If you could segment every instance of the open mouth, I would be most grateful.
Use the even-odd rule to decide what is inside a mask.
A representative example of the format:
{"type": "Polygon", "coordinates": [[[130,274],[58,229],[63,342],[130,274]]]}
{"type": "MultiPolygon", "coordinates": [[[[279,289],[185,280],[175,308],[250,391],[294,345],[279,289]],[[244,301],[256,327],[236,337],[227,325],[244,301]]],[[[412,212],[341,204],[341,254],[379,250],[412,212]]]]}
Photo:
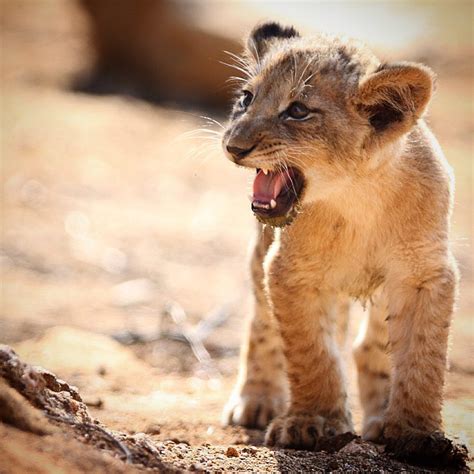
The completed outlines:
{"type": "Polygon", "coordinates": [[[252,210],[256,216],[261,222],[275,226],[283,226],[289,224],[293,219],[296,214],[298,204],[300,200],[305,184],[303,174],[293,166],[283,171],[272,171],[258,168],[257,173],[253,185],[252,210]]]}

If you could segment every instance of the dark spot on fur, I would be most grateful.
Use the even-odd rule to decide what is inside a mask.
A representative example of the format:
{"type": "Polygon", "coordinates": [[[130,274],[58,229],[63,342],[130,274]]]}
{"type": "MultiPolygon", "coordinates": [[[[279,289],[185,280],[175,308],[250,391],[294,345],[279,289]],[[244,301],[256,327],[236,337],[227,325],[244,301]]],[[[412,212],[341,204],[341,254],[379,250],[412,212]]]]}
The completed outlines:
{"type": "Polygon", "coordinates": [[[418,342],[423,343],[426,341],[426,336],[423,334],[417,334],[417,336],[416,337],[418,342]]]}
{"type": "Polygon", "coordinates": [[[292,380],[294,385],[296,385],[296,386],[300,384],[300,377],[296,374],[289,374],[291,379],[292,380]]]}

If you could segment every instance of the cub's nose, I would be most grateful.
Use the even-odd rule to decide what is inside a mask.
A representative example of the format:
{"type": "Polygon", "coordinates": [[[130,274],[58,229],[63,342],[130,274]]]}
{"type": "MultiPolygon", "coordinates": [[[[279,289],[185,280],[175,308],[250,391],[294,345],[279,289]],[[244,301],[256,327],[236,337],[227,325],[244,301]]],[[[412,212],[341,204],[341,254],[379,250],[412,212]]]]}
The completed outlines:
{"type": "Polygon", "coordinates": [[[237,160],[240,160],[244,158],[249,154],[255,149],[256,145],[253,146],[249,148],[245,149],[235,146],[228,146],[230,145],[226,146],[227,151],[237,160]]]}

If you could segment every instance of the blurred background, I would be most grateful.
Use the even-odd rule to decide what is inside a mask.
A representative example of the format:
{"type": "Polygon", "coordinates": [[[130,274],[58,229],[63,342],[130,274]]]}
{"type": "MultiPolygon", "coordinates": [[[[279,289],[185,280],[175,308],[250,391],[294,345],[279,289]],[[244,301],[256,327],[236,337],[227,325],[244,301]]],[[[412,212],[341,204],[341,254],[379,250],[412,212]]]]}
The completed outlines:
{"type": "MultiPolygon", "coordinates": [[[[78,386],[96,416],[112,427],[126,431],[148,431],[159,437],[186,436],[200,442],[244,434],[222,430],[218,425],[220,411],[230,391],[238,368],[238,352],[250,306],[246,251],[255,228],[247,197],[251,175],[231,165],[220,153],[219,133],[229,111],[234,87],[227,80],[239,73],[224,64],[232,61],[226,52],[241,52],[241,39],[257,21],[272,19],[295,25],[304,34],[319,31],[361,38],[385,59],[424,61],[438,73],[438,87],[427,118],[455,171],[457,186],[451,241],[462,273],[461,291],[452,334],[445,417],[448,433],[465,441],[473,439],[473,326],[474,289],[472,248],[473,228],[473,3],[469,1],[278,2],[123,0],[1,0],[1,83],[2,237],[0,259],[2,274],[0,342],[12,345],[25,360],[42,365],[78,386]],[[154,432],[150,419],[161,424],[154,432]]],[[[357,386],[352,362],[347,357],[352,394],[357,386]]],[[[355,307],[352,334],[363,309],[355,307]]],[[[360,423],[360,409],[354,398],[355,420],[360,423]]]]}

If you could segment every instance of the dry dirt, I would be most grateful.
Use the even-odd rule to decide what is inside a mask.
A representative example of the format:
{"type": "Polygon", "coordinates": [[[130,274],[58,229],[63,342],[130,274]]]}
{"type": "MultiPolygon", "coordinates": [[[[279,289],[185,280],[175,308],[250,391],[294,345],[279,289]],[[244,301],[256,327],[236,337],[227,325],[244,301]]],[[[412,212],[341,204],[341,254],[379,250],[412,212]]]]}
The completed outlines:
{"type": "Polygon", "coordinates": [[[9,473],[40,472],[62,469],[68,472],[132,472],[146,469],[161,472],[197,471],[202,472],[334,472],[363,471],[407,472],[462,471],[465,448],[452,447],[446,440],[442,446],[442,453],[428,454],[423,462],[431,464],[431,468],[408,465],[397,461],[384,447],[363,442],[350,433],[320,441],[318,452],[272,449],[262,447],[263,432],[256,430],[217,427],[212,415],[220,408],[212,398],[219,399],[217,387],[197,387],[191,378],[175,380],[172,387],[161,389],[160,376],[118,343],[104,336],[65,327],[56,327],[36,341],[27,341],[19,345],[18,351],[38,361],[46,351],[64,355],[62,362],[48,361],[64,373],[84,387],[82,392],[42,368],[23,363],[8,346],[0,346],[0,467],[9,473]],[[432,462],[435,454],[450,467],[439,470],[439,462],[432,462]],[[88,355],[82,361],[84,350],[88,355]]]}
{"type": "MultiPolygon", "coordinates": [[[[25,362],[43,366],[77,388],[93,419],[128,443],[146,444],[156,463],[150,469],[189,469],[209,471],[301,472],[381,469],[399,471],[402,466],[364,445],[364,453],[314,453],[263,448],[261,431],[220,427],[220,412],[230,392],[238,365],[238,350],[249,305],[246,266],[247,244],[252,236],[254,224],[246,197],[249,175],[229,165],[220,154],[218,142],[210,132],[187,133],[209,125],[202,111],[183,111],[119,96],[93,96],[71,92],[67,85],[90,65],[83,17],[71,1],[2,0],[1,67],[2,240],[0,258],[2,269],[2,299],[0,319],[0,343],[10,344],[25,362]]],[[[452,438],[473,445],[473,359],[472,355],[474,290],[472,251],[472,165],[473,135],[472,68],[467,67],[465,54],[473,55],[469,45],[464,45],[444,63],[433,61],[439,73],[438,90],[429,119],[456,173],[457,190],[452,239],[463,277],[456,319],[453,325],[444,417],[446,431],[452,438]]],[[[52,433],[41,436],[0,423],[0,472],[125,472],[145,469],[138,464],[125,464],[123,452],[103,439],[51,419],[52,433]]],[[[346,356],[356,426],[360,428],[360,410],[356,398],[356,380],[352,361],[346,356]]],[[[350,332],[353,336],[362,309],[356,306],[350,332]]],[[[418,51],[410,51],[413,59],[422,56],[418,51]]]]}

